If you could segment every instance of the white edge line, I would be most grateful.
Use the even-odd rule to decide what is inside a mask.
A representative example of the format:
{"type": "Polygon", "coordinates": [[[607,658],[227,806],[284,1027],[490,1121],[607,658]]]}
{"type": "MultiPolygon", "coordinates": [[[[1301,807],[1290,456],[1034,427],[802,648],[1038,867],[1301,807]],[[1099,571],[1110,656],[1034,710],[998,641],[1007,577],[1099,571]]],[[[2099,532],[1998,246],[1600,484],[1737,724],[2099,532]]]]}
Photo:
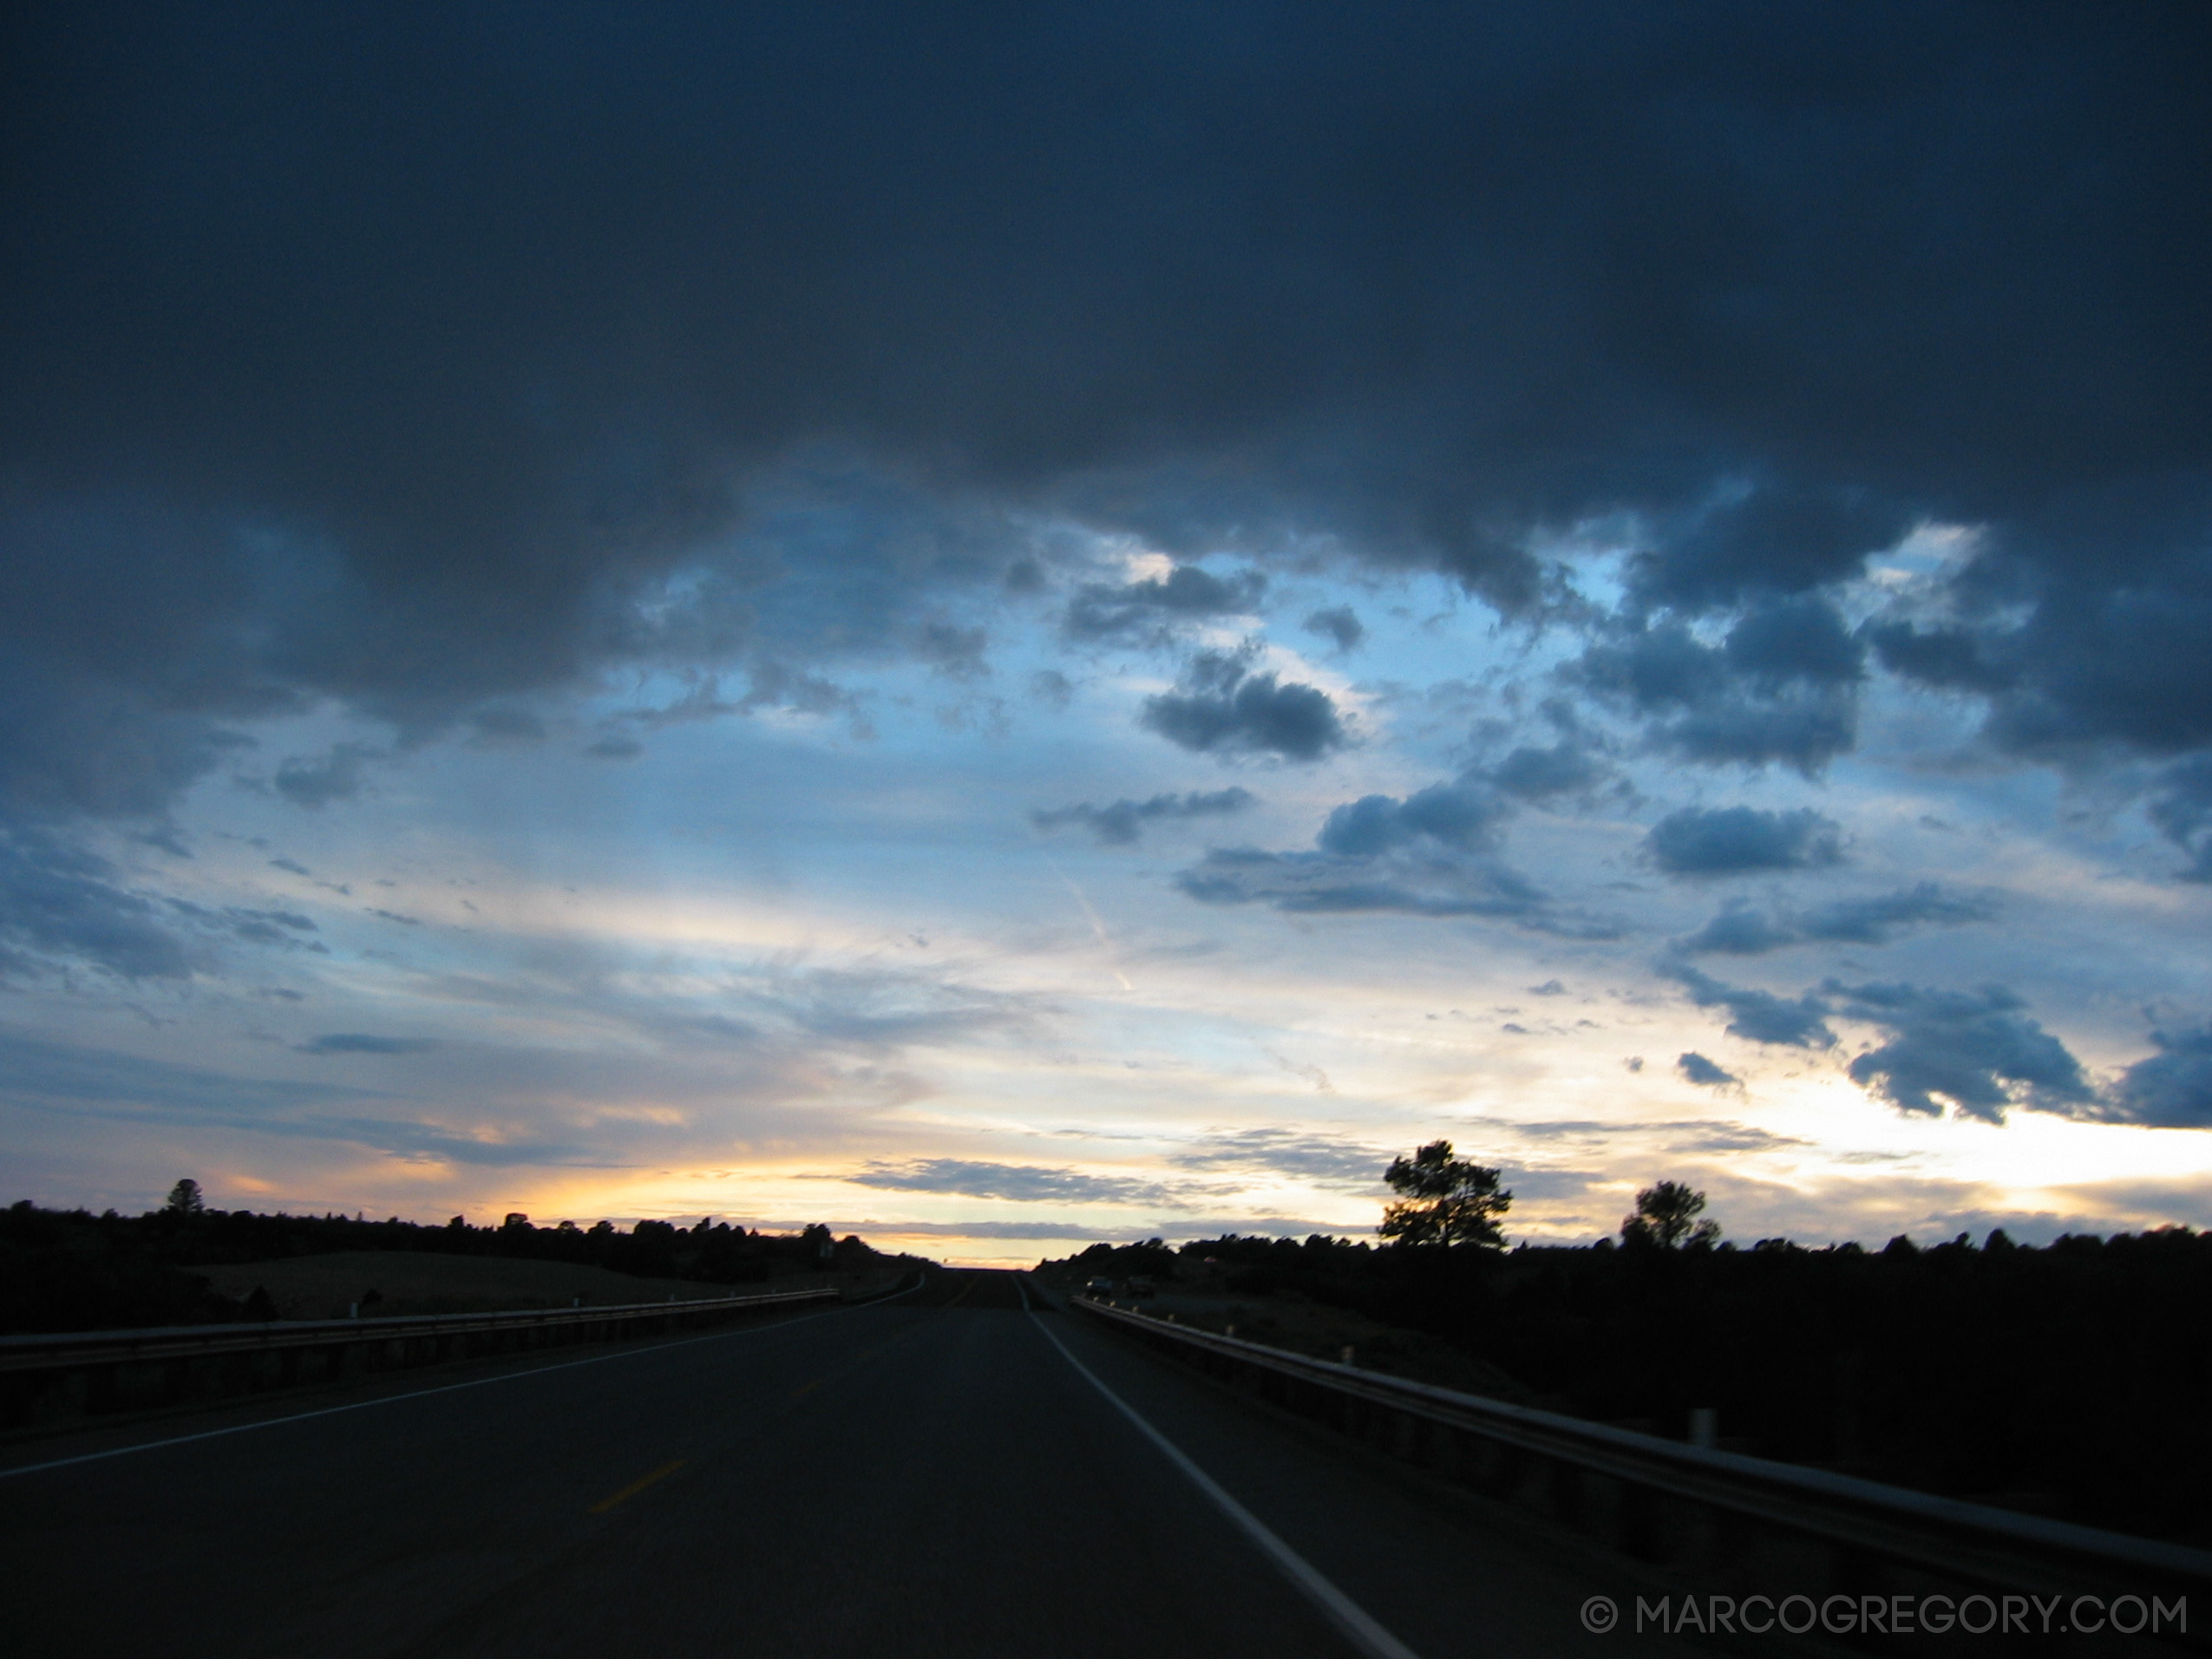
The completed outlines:
{"type": "Polygon", "coordinates": [[[1024,1295],[1024,1308],[1039,1330],[1068,1362],[1145,1436],[1270,1558],[1285,1575],[1339,1626],[1354,1645],[1370,1659],[1419,1659],[1416,1654],[1367,1613],[1237,1500],[1070,1352],[1029,1307],[1024,1295]]]}
{"type": "Polygon", "coordinates": [[[767,1325],[758,1325],[658,1343],[488,1377],[264,1419],[260,1421],[0,1470],[2,1479],[298,1422],[444,1394],[543,1375],[553,1372],[672,1349],[700,1342],[787,1329],[858,1307],[880,1305],[921,1287],[918,1284],[867,1302],[830,1309],[767,1325]]]}

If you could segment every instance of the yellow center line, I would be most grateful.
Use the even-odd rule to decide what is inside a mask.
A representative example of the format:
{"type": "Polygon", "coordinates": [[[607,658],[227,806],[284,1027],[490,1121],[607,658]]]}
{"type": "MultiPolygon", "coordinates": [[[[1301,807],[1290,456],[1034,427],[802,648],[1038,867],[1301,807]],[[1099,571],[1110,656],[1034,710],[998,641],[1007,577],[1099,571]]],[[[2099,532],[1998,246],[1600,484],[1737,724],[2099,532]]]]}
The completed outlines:
{"type": "Polygon", "coordinates": [[[606,1512],[685,1466],[681,1459],[668,1462],[617,1492],[591,1506],[589,1512],[595,1514],[606,1512]]]}

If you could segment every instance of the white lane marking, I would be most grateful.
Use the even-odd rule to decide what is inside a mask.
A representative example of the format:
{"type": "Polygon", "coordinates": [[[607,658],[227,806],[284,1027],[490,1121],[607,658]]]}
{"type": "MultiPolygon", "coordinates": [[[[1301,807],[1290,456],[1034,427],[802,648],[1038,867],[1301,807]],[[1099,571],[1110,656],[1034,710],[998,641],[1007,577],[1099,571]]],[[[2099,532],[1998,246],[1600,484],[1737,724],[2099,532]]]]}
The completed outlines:
{"type": "Polygon", "coordinates": [[[1266,1553],[1294,1584],[1336,1623],[1358,1649],[1369,1659],[1417,1659],[1417,1656],[1375,1620],[1231,1495],[1076,1357],[1031,1310],[1028,1316],[1065,1360],[1121,1413],[1266,1553]]]}
{"type": "MultiPolygon", "coordinates": [[[[270,1418],[257,1421],[0,1470],[0,1479],[262,1429],[444,1394],[539,1376],[562,1370],[668,1350],[700,1342],[789,1329],[851,1309],[839,1307],[769,1325],[720,1332],[461,1382],[270,1418]]],[[[917,1284],[854,1307],[878,1306],[921,1288],[917,1284]]]]}

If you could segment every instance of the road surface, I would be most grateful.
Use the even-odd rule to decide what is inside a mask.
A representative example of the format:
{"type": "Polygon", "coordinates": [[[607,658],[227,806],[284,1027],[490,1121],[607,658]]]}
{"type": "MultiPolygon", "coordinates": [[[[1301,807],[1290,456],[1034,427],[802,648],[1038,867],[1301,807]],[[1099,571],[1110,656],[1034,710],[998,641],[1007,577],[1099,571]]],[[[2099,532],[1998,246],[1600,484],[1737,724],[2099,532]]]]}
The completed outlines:
{"type": "Polygon", "coordinates": [[[1692,1651],[1654,1634],[1586,1634],[1578,1612],[1597,1593],[1632,1605],[1636,1586],[1601,1557],[1582,1557],[1522,1524],[1435,1499],[1361,1453],[1255,1410],[1070,1313],[1033,1311],[1016,1275],[946,1271],[898,1298],[573,1359],[390,1379],[375,1388],[8,1448],[0,1460],[0,1571],[16,1652],[253,1656],[618,1656],[909,1659],[969,1656],[1444,1658],[1692,1651]]]}

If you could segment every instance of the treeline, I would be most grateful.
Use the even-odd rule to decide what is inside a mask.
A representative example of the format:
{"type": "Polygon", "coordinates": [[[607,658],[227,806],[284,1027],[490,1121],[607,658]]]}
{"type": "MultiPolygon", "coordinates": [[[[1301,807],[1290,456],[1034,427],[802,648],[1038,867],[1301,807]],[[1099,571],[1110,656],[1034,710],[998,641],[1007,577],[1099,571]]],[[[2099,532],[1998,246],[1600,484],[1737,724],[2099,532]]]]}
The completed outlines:
{"type": "Polygon", "coordinates": [[[1070,1275],[1148,1273],[1164,1282],[1210,1257],[1234,1295],[1293,1293],[1452,1341],[1574,1414],[1680,1437],[1692,1408],[1718,1408],[1724,1447],[2137,1533],[2212,1542],[2212,1414],[2204,1409],[2212,1368],[2212,1235],[2176,1227],[2137,1235],[2065,1238],[2040,1249],[2012,1244],[2001,1231],[1919,1250],[1901,1238],[1871,1253],[1853,1244],[1811,1251],[1775,1238],[1750,1248],[1406,1249],[1317,1236],[1304,1241],[1228,1237],[1183,1245],[1095,1246],[1065,1264],[1070,1275]]]}
{"type": "Polygon", "coordinates": [[[587,1229],[569,1222],[542,1228],[515,1213],[497,1225],[470,1225],[460,1216],[442,1225],[325,1215],[302,1216],[191,1208],[173,1199],[167,1207],[141,1215],[47,1210],[23,1200],[0,1212],[0,1332],[71,1330],[216,1322],[264,1316],[268,1312],[215,1294],[191,1268],[356,1251],[417,1251],[544,1260],[593,1265],[641,1277],[694,1279],[713,1284],[753,1283],[796,1273],[860,1267],[882,1258],[855,1236],[836,1240],[826,1225],[781,1236],[704,1220],[689,1228],[646,1219],[625,1231],[603,1219],[587,1229]]]}

